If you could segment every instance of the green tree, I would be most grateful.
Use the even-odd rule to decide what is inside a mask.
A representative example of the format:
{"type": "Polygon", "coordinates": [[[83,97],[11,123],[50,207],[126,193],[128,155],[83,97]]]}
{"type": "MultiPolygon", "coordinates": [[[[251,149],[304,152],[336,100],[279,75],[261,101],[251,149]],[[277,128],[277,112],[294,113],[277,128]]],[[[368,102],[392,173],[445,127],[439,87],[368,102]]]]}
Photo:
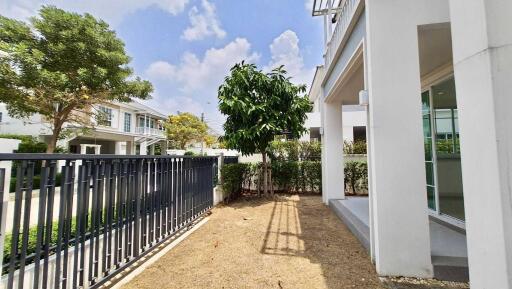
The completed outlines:
{"type": "Polygon", "coordinates": [[[50,6],[42,6],[38,16],[30,19],[30,24],[0,16],[0,49],[5,55],[0,58],[0,101],[7,103],[9,114],[15,117],[25,118],[38,113],[49,123],[52,133],[47,152],[51,154],[55,149],[57,141],[65,131],[65,124],[73,124],[77,126],[90,126],[91,114],[95,113],[94,105],[114,101],[128,102],[133,98],[148,99],[152,90],[151,82],[132,77],[132,69],[127,66],[131,59],[125,52],[124,44],[109,27],[107,23],[88,14],[83,15],[72,13],[50,6]]]}
{"type": "Polygon", "coordinates": [[[306,118],[306,113],[312,109],[308,99],[304,94],[307,89],[304,85],[294,85],[287,76],[283,66],[275,69],[269,73],[265,73],[257,69],[256,65],[243,63],[235,65],[218,90],[219,106],[220,111],[228,117],[224,125],[225,134],[222,140],[228,148],[237,150],[246,155],[256,153],[261,153],[263,157],[264,193],[268,194],[268,174],[267,155],[270,144],[276,135],[287,134],[292,138],[299,138],[306,130],[303,125],[306,118]]]}
{"type": "Polygon", "coordinates": [[[193,142],[197,142],[204,141],[207,136],[208,127],[206,123],[202,122],[200,118],[190,113],[186,112],[187,113],[180,113],[176,115],[171,115],[166,123],[166,127],[167,137],[169,141],[171,148],[180,149],[185,149],[187,145],[193,142]]]}

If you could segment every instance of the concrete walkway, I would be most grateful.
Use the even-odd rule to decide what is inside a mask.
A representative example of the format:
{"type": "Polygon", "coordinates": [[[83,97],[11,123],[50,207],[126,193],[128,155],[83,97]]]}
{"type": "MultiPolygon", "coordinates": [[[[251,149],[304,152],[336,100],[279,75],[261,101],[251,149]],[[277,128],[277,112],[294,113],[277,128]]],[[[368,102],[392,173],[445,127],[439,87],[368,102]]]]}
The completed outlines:
{"type": "Polygon", "coordinates": [[[277,197],[273,200],[254,198],[241,200],[231,205],[215,208],[208,222],[122,288],[314,288],[353,288],[370,289],[383,288],[365,251],[356,239],[345,226],[317,196],[293,196],[289,197],[277,197]]]}

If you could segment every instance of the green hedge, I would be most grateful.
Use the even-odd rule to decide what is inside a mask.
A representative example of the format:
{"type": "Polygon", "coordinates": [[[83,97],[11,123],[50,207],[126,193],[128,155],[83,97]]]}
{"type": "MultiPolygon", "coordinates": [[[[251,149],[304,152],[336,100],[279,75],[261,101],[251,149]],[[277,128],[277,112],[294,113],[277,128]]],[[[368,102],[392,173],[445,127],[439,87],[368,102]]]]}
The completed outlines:
{"type": "Polygon", "coordinates": [[[343,150],[344,154],[367,154],[367,145],[365,141],[358,141],[354,142],[348,141],[344,141],[343,150]]]}
{"type": "Polygon", "coordinates": [[[249,178],[251,171],[251,164],[247,163],[237,163],[235,164],[226,164],[221,168],[222,186],[223,191],[225,195],[225,201],[229,201],[235,199],[241,194],[244,182],[249,178]]]}
{"type": "Polygon", "coordinates": [[[319,161],[321,157],[321,146],[320,142],[314,141],[300,141],[293,140],[289,141],[273,141],[270,145],[268,153],[272,161],[286,161],[284,162],[293,161],[319,161]]]}
{"type": "Polygon", "coordinates": [[[368,189],[368,167],[366,161],[350,161],[345,163],[344,171],[345,191],[350,194],[366,194],[368,189]]]}
{"type": "Polygon", "coordinates": [[[321,193],[321,163],[318,161],[304,161],[298,162],[296,161],[282,162],[276,161],[278,162],[272,162],[271,166],[272,170],[272,181],[275,189],[284,192],[321,193]]]}
{"type": "MultiPolygon", "coordinates": [[[[290,193],[321,193],[321,163],[318,161],[275,161],[270,164],[272,172],[272,182],[275,191],[290,193]]],[[[263,177],[261,163],[240,163],[236,164],[227,164],[221,169],[222,179],[222,187],[228,201],[235,199],[240,195],[243,189],[250,189],[252,184],[253,189],[257,188],[259,182],[263,177]]]]}

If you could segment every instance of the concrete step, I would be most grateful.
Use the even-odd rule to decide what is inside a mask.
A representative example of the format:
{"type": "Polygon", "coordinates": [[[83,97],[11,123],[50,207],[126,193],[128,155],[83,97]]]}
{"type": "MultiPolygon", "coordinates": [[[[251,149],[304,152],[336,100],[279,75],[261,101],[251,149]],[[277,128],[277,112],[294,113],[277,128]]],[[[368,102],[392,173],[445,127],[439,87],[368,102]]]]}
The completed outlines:
{"type": "MultiPolygon", "coordinates": [[[[361,209],[361,202],[355,203],[354,200],[346,199],[348,200],[330,200],[329,205],[333,211],[344,223],[348,228],[361,243],[366,250],[370,253],[370,231],[368,223],[368,219],[364,220],[360,214],[365,213],[361,209]]],[[[434,278],[445,281],[468,282],[469,278],[467,259],[466,257],[438,256],[433,251],[432,261],[434,272],[434,278]]],[[[451,247],[448,251],[454,250],[454,246],[459,246],[454,238],[446,238],[446,233],[442,227],[442,238],[440,242],[436,242],[432,244],[435,248],[435,252],[444,253],[436,247],[451,247]]],[[[432,234],[438,234],[440,229],[438,224],[431,221],[431,226],[432,234]]]]}
{"type": "Polygon", "coordinates": [[[329,204],[331,208],[335,213],[345,224],[349,229],[361,243],[366,250],[370,253],[370,233],[369,226],[362,221],[362,220],[352,213],[350,209],[346,207],[342,201],[336,200],[331,200],[329,204]]]}

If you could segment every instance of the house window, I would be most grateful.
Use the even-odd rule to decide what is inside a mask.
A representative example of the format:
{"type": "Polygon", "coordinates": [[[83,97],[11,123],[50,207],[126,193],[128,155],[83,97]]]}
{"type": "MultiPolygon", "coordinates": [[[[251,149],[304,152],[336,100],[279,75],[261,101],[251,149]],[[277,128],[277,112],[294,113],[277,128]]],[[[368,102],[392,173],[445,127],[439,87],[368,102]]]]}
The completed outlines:
{"type": "Polygon", "coordinates": [[[353,129],[353,138],[354,142],[363,141],[361,142],[366,142],[366,126],[354,126],[353,129]]]}
{"type": "Polygon", "coordinates": [[[113,113],[111,108],[100,106],[99,109],[99,113],[97,116],[97,121],[98,125],[110,127],[112,126],[112,123],[113,113]]]}
{"type": "Polygon", "coordinates": [[[131,130],[131,114],[125,112],[124,115],[124,131],[126,132],[130,132],[131,130]]]}
{"type": "Polygon", "coordinates": [[[2,123],[3,119],[3,114],[4,113],[0,112],[0,123],[2,123]]]}

